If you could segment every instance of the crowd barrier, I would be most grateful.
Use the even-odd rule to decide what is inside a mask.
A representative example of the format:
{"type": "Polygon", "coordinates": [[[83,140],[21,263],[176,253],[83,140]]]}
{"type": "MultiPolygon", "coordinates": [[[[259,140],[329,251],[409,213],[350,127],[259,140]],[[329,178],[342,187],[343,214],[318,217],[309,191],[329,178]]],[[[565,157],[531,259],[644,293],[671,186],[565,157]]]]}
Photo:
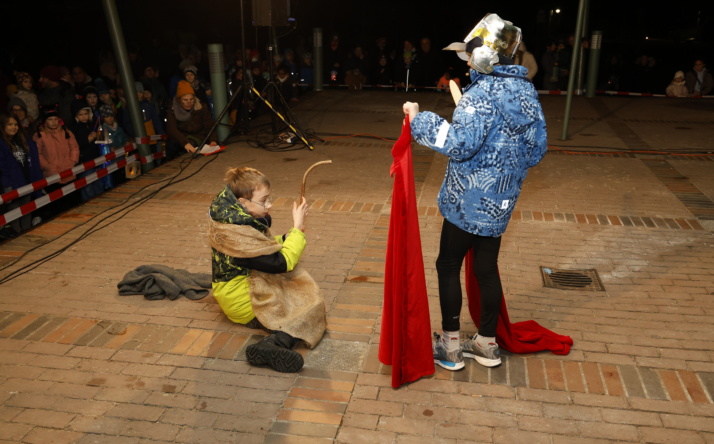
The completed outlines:
{"type": "MultiPolygon", "coordinates": [[[[430,86],[412,86],[407,89],[405,86],[397,87],[393,85],[382,85],[362,84],[359,89],[374,90],[413,91],[433,91],[449,93],[449,88],[430,86]]],[[[596,90],[595,95],[623,96],[644,97],[665,97],[675,99],[679,98],[662,94],[646,93],[606,90],[596,90]]],[[[567,90],[541,90],[537,89],[538,95],[567,95],[567,90]]],[[[324,84],[323,87],[327,88],[350,89],[350,85],[344,84],[337,85],[329,84],[324,84]]],[[[585,96],[586,90],[576,90],[573,95],[580,96],[585,96]]],[[[688,97],[691,98],[714,99],[714,95],[707,95],[698,97],[688,97]]],[[[298,85],[302,87],[310,87],[313,85],[303,84],[298,85]]]]}
{"type": "Polygon", "coordinates": [[[89,184],[98,180],[119,169],[138,161],[143,165],[165,157],[163,152],[153,153],[147,156],[139,156],[137,150],[137,144],[148,144],[152,141],[168,139],[166,135],[155,135],[135,139],[136,144],[130,143],[112,152],[40,180],[0,195],[0,204],[5,204],[26,195],[42,190],[48,186],[57,183],[61,180],[97,167],[93,173],[89,174],[17,208],[0,215],[0,227],[30,213],[44,206],[84,187],[89,184]],[[107,167],[103,167],[106,162],[112,162],[107,167]]]}

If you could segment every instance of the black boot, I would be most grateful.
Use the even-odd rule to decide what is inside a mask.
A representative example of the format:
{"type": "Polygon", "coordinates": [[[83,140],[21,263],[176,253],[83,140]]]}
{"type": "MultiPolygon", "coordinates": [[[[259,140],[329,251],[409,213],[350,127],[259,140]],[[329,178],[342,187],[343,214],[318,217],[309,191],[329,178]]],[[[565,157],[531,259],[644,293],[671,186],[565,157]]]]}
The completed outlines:
{"type": "Polygon", "coordinates": [[[277,331],[258,342],[246,348],[246,357],[249,364],[256,365],[267,365],[279,372],[283,372],[288,373],[297,372],[303,367],[304,363],[303,356],[291,349],[299,340],[283,332],[277,331]]]}

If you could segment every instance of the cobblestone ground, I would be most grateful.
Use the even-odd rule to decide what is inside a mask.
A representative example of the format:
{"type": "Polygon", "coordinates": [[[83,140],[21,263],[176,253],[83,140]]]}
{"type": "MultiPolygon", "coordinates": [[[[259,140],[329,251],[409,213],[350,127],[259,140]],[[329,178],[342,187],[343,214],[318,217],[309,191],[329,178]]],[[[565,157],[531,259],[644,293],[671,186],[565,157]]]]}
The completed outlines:
{"type": "MultiPolygon", "coordinates": [[[[542,97],[550,134],[548,156],[531,171],[503,243],[500,265],[511,321],[533,320],[575,340],[569,355],[503,353],[504,365],[490,370],[468,361],[465,371],[449,372],[438,367],[435,374],[398,389],[391,388],[391,369],[378,361],[385,251],[392,185],[390,148],[399,133],[401,104],[408,99],[448,117],[454,107],[446,94],[327,91],[305,98],[294,109],[304,131],[321,137],[312,150],[268,150],[256,148],[253,137],[243,137],[218,156],[171,161],[0,246],[0,442],[47,443],[221,443],[564,443],[714,443],[714,235],[714,182],[712,170],[714,111],[708,101],[609,97],[575,98],[568,140],[561,140],[565,97],[542,97]],[[210,253],[205,234],[208,204],[223,185],[222,178],[228,166],[251,165],[268,174],[278,199],[272,211],[276,234],[289,229],[291,202],[299,196],[303,174],[315,161],[334,161],[312,171],[305,191],[311,206],[307,227],[308,246],[302,261],[324,292],[328,314],[327,334],[314,350],[299,348],[307,364],[299,374],[281,374],[245,363],[245,347],[261,338],[262,333],[227,321],[211,295],[197,301],[185,299],[150,301],[140,296],[119,296],[116,285],[125,273],[143,264],[161,264],[194,272],[210,272],[210,253]],[[541,267],[588,272],[601,287],[545,287],[541,267]]],[[[442,219],[434,203],[447,161],[415,143],[414,168],[432,329],[440,328],[435,262],[442,219]]],[[[466,309],[462,317],[464,332],[476,331],[466,309]]]]}

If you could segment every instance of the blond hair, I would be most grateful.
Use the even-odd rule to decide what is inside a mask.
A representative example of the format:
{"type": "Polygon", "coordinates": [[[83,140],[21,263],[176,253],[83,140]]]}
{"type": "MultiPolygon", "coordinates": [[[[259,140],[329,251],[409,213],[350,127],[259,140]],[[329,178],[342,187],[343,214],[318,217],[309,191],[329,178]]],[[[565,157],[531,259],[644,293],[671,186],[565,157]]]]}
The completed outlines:
{"type": "Polygon", "coordinates": [[[266,175],[255,169],[250,167],[236,167],[228,169],[225,178],[225,180],[236,197],[240,198],[251,199],[253,195],[253,191],[262,185],[270,189],[270,183],[266,175]]]}

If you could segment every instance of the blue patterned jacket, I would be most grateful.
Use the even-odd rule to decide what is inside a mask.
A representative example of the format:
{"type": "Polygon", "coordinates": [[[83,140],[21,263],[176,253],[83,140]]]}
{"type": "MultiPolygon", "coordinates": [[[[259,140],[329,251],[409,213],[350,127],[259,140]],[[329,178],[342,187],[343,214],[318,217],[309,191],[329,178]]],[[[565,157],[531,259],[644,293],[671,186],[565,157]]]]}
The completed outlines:
{"type": "Polygon", "coordinates": [[[547,149],[546,125],[537,92],[531,82],[526,79],[526,69],[517,65],[498,65],[492,74],[487,75],[470,70],[472,82],[466,89],[454,112],[451,124],[433,112],[419,112],[411,123],[412,135],[415,141],[449,157],[449,161],[438,197],[438,206],[444,218],[465,231],[483,236],[498,237],[504,233],[519,195],[528,170],[543,158],[547,149]]]}

